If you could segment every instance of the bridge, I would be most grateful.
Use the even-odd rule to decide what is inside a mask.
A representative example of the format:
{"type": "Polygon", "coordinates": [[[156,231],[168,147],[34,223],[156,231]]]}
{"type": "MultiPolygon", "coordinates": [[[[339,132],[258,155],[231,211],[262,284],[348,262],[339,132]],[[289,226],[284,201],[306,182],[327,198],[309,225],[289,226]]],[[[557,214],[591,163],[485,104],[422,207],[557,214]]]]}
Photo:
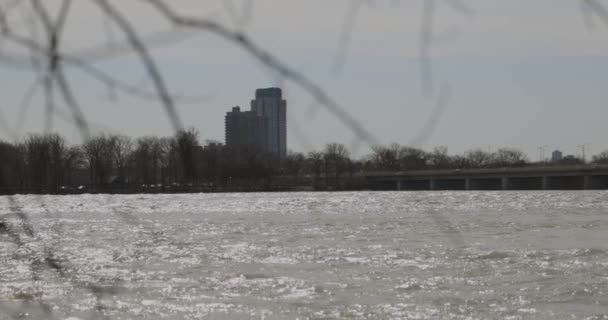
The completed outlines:
{"type": "Polygon", "coordinates": [[[597,190],[608,189],[608,165],[582,165],[578,166],[525,167],[513,168],[479,169],[423,170],[396,172],[373,172],[364,175],[371,190],[409,190],[413,191],[420,190],[597,190]]]}

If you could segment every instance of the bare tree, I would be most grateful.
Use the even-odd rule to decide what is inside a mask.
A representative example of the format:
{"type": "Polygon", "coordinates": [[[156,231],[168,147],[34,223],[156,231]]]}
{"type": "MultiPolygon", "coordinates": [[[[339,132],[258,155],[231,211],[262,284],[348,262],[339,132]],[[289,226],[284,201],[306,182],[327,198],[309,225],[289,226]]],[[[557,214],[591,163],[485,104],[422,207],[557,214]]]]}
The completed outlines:
{"type": "Polygon", "coordinates": [[[418,170],[423,169],[427,167],[428,155],[424,150],[416,148],[404,146],[400,148],[399,153],[399,158],[402,170],[418,170]]]}
{"type": "Polygon", "coordinates": [[[325,146],[323,156],[324,163],[325,169],[325,177],[328,182],[329,176],[333,174],[334,178],[334,188],[337,189],[339,188],[339,179],[340,175],[347,171],[347,161],[349,158],[349,152],[345,146],[341,144],[337,143],[330,143],[325,146]]]}
{"type": "Polygon", "coordinates": [[[159,181],[164,186],[172,182],[177,182],[178,180],[179,154],[178,156],[176,139],[173,137],[162,137],[153,142],[153,147],[152,149],[157,161],[160,172],[159,181]]]}
{"type": "Polygon", "coordinates": [[[372,152],[371,158],[374,168],[377,170],[396,171],[401,169],[399,157],[401,146],[395,143],[388,146],[373,146],[372,148],[373,154],[372,152]]]}
{"type": "Polygon", "coordinates": [[[297,181],[297,179],[304,168],[305,162],[305,156],[301,153],[297,152],[289,151],[286,156],[284,160],[284,166],[287,174],[294,176],[297,181]]]}
{"type": "Polygon", "coordinates": [[[524,165],[529,161],[525,155],[522,151],[516,149],[508,148],[502,148],[493,153],[492,156],[493,160],[491,165],[497,167],[505,167],[522,166],[524,165]]]}
{"type": "Polygon", "coordinates": [[[430,152],[429,157],[429,165],[436,169],[446,169],[450,167],[450,157],[448,153],[448,148],[445,146],[440,146],[434,148],[432,152],[430,152]]]}
{"type": "Polygon", "coordinates": [[[185,182],[191,183],[198,179],[198,176],[196,162],[196,151],[199,146],[198,135],[199,137],[199,133],[195,128],[190,128],[186,130],[179,130],[175,135],[175,145],[180,167],[181,179],[185,182]]]}
{"type": "Polygon", "coordinates": [[[484,150],[478,149],[467,151],[466,155],[467,165],[472,168],[479,168],[488,167],[492,162],[492,155],[484,150]]]}
{"type": "Polygon", "coordinates": [[[603,151],[598,154],[593,156],[592,161],[593,163],[602,164],[608,164],[608,150],[604,151],[603,151]]]}
{"type": "Polygon", "coordinates": [[[158,169],[160,166],[158,162],[161,152],[160,145],[157,137],[143,137],[136,140],[136,146],[131,158],[131,165],[133,169],[133,181],[145,185],[156,184],[158,176],[158,169]]]}
{"type": "Polygon", "coordinates": [[[73,184],[73,178],[74,174],[77,169],[82,169],[86,167],[86,162],[81,146],[72,146],[67,149],[64,161],[65,181],[68,186],[73,184]]]}
{"type": "Polygon", "coordinates": [[[319,177],[321,174],[323,166],[323,154],[320,152],[316,151],[312,151],[308,153],[307,161],[307,165],[308,171],[314,175],[314,176],[319,177]]]}
{"type": "Polygon", "coordinates": [[[83,145],[83,152],[88,164],[90,177],[92,184],[96,186],[102,186],[107,184],[112,174],[114,165],[116,141],[113,137],[102,134],[87,141],[83,145]]]}
{"type": "Polygon", "coordinates": [[[23,143],[24,160],[26,171],[24,172],[27,177],[27,186],[40,192],[57,192],[66,179],[66,160],[69,156],[67,146],[64,138],[56,134],[38,135],[33,134],[28,136],[23,143]]]}
{"type": "Polygon", "coordinates": [[[111,140],[113,140],[113,163],[117,170],[119,180],[123,184],[127,182],[127,172],[129,161],[130,156],[133,151],[133,143],[131,138],[127,136],[121,135],[115,135],[110,137],[111,140]]]}
{"type": "Polygon", "coordinates": [[[23,163],[21,159],[23,155],[19,147],[3,141],[0,141],[0,158],[2,162],[0,166],[0,194],[12,193],[11,191],[21,186],[21,180],[25,173],[23,169],[23,163]]]}

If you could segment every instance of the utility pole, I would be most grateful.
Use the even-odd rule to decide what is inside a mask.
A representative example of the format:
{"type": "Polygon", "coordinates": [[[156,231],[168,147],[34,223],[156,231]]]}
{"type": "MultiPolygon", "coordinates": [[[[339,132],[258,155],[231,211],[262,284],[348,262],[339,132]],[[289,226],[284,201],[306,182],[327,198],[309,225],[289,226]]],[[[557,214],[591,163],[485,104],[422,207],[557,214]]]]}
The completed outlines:
{"type": "Polygon", "coordinates": [[[545,154],[545,148],[549,147],[548,145],[544,145],[539,147],[538,148],[540,155],[540,162],[544,162],[546,161],[545,154]]]}
{"type": "Polygon", "coordinates": [[[585,164],[586,162],[586,147],[590,145],[587,143],[584,144],[576,146],[579,147],[581,149],[582,155],[582,159],[585,164]]]}

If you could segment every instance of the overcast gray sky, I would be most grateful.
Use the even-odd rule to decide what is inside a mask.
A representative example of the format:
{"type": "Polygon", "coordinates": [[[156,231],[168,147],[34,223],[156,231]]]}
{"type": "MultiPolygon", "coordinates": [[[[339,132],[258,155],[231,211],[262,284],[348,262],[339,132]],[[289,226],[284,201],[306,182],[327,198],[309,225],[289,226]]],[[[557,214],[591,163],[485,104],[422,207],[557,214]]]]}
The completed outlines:
{"type": "MultiPolygon", "coordinates": [[[[608,86],[608,28],[596,14],[586,20],[579,0],[483,0],[435,1],[430,52],[434,89],[431,95],[425,94],[421,58],[421,37],[424,0],[382,1],[328,0],[254,0],[250,17],[242,10],[246,1],[195,1],[167,1],[177,10],[185,14],[214,20],[235,29],[241,29],[257,43],[319,85],[382,143],[422,143],[425,148],[441,145],[448,146],[450,153],[460,153],[473,148],[494,149],[506,146],[520,148],[533,159],[538,159],[538,147],[558,148],[567,153],[580,154],[578,145],[589,144],[592,154],[608,148],[606,133],[608,86]],[[441,87],[450,88],[445,107],[433,121],[436,128],[420,139],[420,132],[433,114],[441,87]],[[349,24],[347,17],[354,17],[348,41],[344,42],[344,26],[349,24]]],[[[318,104],[307,92],[264,67],[237,46],[207,32],[175,32],[179,40],[155,46],[153,52],[173,93],[197,99],[177,106],[184,125],[198,128],[202,139],[223,140],[224,113],[236,105],[248,108],[256,88],[281,85],[288,101],[288,148],[298,151],[308,151],[331,141],[357,147],[355,136],[341,121],[318,104]]],[[[68,76],[93,130],[137,136],[172,134],[171,124],[159,102],[131,97],[111,90],[75,69],[68,69],[68,76]]],[[[68,20],[64,51],[79,54],[87,48],[122,43],[120,31],[109,23],[90,2],[75,1],[68,20]]],[[[5,61],[0,64],[1,109],[8,126],[4,125],[0,134],[5,139],[12,139],[23,95],[37,75],[26,69],[16,68],[5,61]]],[[[125,82],[153,90],[135,54],[124,54],[94,63],[125,82]]],[[[113,1],[143,34],[174,30],[143,1],[113,1]]],[[[37,91],[20,134],[43,131],[44,110],[42,89],[37,91]]],[[[54,116],[54,131],[64,134],[73,142],[79,142],[81,135],[72,122],[54,116]]],[[[16,29],[28,34],[23,18],[28,16],[27,5],[12,11],[10,18],[16,29]]],[[[24,54],[5,41],[1,52],[24,54]]],[[[361,155],[370,150],[365,144],[354,150],[361,155]]],[[[53,8],[58,1],[43,1],[53,8]]],[[[67,110],[65,106],[58,102],[58,109],[67,110]]]]}

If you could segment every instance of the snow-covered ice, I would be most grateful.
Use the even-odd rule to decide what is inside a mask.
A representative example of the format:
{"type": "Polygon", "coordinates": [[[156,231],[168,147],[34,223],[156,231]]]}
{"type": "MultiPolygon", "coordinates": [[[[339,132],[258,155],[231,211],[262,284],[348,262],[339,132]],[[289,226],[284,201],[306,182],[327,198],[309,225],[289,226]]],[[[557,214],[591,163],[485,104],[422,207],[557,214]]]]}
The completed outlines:
{"type": "Polygon", "coordinates": [[[24,318],[89,319],[104,316],[111,319],[185,318],[236,319],[507,319],[607,319],[608,315],[608,192],[360,192],[356,193],[262,193],[228,194],[28,196],[0,197],[0,214],[11,231],[0,233],[0,319],[24,318]]]}

